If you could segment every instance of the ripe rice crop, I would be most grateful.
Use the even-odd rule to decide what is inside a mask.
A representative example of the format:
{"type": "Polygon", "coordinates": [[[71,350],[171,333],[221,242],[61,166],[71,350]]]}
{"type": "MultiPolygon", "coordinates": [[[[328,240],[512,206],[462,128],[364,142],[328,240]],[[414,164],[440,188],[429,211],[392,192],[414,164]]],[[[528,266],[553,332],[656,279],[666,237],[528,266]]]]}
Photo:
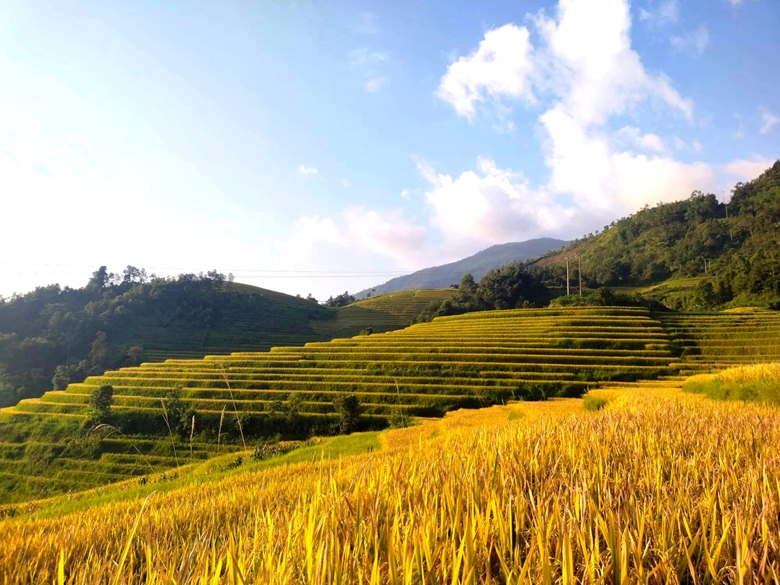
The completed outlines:
{"type": "Polygon", "coordinates": [[[297,463],[283,468],[249,471],[171,491],[104,504],[81,501],[81,512],[44,517],[40,512],[1,520],[0,577],[10,583],[382,583],[775,583],[780,575],[780,452],[780,410],[765,406],[713,401],[667,389],[640,392],[612,390],[605,408],[589,413],[578,400],[499,407],[447,417],[442,421],[388,434],[381,451],[332,462],[297,463]]]}
{"type": "Polygon", "coordinates": [[[754,364],[727,369],[714,374],[694,376],[684,384],[683,389],[688,392],[704,394],[712,398],[724,400],[740,400],[756,402],[765,402],[780,405],[780,363],[754,364]]]}

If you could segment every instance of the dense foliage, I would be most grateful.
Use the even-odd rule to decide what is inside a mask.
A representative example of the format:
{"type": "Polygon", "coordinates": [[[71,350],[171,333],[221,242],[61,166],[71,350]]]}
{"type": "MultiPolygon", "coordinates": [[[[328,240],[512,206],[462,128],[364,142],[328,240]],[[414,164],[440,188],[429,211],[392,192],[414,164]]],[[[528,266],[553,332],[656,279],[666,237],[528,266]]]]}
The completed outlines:
{"type": "MultiPolygon", "coordinates": [[[[674,308],[697,309],[721,305],[742,297],[761,297],[770,301],[780,294],[780,160],[753,182],[736,184],[727,206],[713,195],[696,191],[686,200],[645,208],[637,213],[605,227],[603,232],[574,242],[564,251],[548,255],[537,262],[535,268],[546,281],[559,279],[565,273],[564,258],[581,258],[584,282],[587,287],[610,286],[636,286],[657,283],[672,277],[705,277],[693,297],[678,300],[674,308]]],[[[572,270],[578,266],[578,261],[572,263],[572,270]]]]}
{"type": "MultiPolygon", "coordinates": [[[[214,270],[204,274],[182,274],[175,278],[147,277],[145,270],[128,266],[122,275],[109,274],[104,266],[98,269],[84,288],[76,289],[54,285],[40,287],[29,293],[0,300],[0,406],[12,404],[25,397],[37,396],[50,389],[64,389],[67,384],[110,369],[139,363],[145,359],[145,347],[171,337],[169,344],[206,347],[211,333],[228,328],[240,318],[249,315],[270,329],[285,310],[267,296],[245,292],[214,270]],[[197,339],[193,339],[192,330],[197,331],[197,339]],[[177,338],[171,333],[183,331],[177,338]]],[[[294,312],[295,322],[286,321],[283,327],[307,329],[310,319],[330,319],[333,315],[328,309],[301,299],[294,312]]]]}
{"type": "Polygon", "coordinates": [[[451,299],[431,303],[419,314],[418,322],[429,321],[435,317],[440,316],[461,314],[476,311],[519,308],[526,308],[545,305],[550,299],[551,293],[538,276],[529,272],[522,262],[514,262],[488,272],[477,284],[471,274],[467,274],[462,277],[457,294],[451,299]]]}

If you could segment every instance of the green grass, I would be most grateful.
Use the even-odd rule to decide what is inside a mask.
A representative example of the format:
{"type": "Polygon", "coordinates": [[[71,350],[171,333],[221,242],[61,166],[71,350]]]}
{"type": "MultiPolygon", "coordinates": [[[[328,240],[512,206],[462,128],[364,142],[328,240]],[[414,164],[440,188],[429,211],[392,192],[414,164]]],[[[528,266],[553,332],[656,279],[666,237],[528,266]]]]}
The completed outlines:
{"type": "Polygon", "coordinates": [[[702,394],[710,398],[720,400],[737,400],[780,405],[780,363],[748,365],[727,370],[714,374],[696,376],[687,380],[682,389],[687,392],[702,394]]]}
{"type": "Polygon", "coordinates": [[[606,406],[608,402],[605,398],[597,396],[591,395],[585,395],[583,402],[583,408],[588,411],[596,411],[600,410],[606,406]]]}
{"type": "MultiPolygon", "coordinates": [[[[251,460],[251,451],[229,453],[212,459],[207,462],[184,466],[174,471],[170,469],[166,476],[171,479],[162,479],[162,473],[149,476],[146,484],[141,484],[137,479],[92,491],[78,497],[59,497],[47,502],[37,510],[27,513],[30,518],[54,517],[64,514],[80,512],[96,506],[119,503],[145,497],[152,493],[163,493],[206,482],[219,481],[229,477],[270,468],[311,462],[335,460],[380,449],[379,432],[367,432],[329,438],[319,443],[300,448],[283,455],[255,462],[251,460]],[[235,460],[237,456],[242,456],[242,465],[232,469],[225,469],[226,465],[235,460]]],[[[20,508],[18,512],[23,512],[25,508],[20,508]]]]}

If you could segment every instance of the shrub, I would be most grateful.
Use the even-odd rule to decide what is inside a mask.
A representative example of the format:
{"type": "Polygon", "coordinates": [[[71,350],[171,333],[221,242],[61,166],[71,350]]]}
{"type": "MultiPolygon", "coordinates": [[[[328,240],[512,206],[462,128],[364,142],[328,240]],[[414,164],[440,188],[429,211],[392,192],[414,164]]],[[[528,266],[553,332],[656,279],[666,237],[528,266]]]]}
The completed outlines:
{"type": "Polygon", "coordinates": [[[334,399],[333,404],[335,409],[339,416],[339,430],[340,434],[350,434],[358,430],[361,407],[358,398],[354,395],[340,396],[334,399]]]}
{"type": "Polygon", "coordinates": [[[583,402],[583,406],[585,410],[590,411],[596,411],[600,410],[606,406],[608,402],[605,398],[591,395],[585,395],[583,402]]]}
{"type": "Polygon", "coordinates": [[[113,403],[113,396],[114,390],[111,385],[102,385],[94,390],[90,396],[89,404],[93,411],[96,420],[103,422],[109,418],[111,413],[111,407],[113,403]]]}

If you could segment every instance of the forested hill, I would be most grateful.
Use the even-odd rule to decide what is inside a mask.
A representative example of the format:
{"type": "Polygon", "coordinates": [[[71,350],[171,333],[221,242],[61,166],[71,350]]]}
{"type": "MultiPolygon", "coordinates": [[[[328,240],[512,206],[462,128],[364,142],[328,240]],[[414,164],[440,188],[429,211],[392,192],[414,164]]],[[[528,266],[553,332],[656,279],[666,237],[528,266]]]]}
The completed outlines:
{"type": "Polygon", "coordinates": [[[603,232],[572,242],[564,251],[547,254],[532,264],[542,269],[555,267],[559,270],[566,257],[581,257],[583,274],[587,286],[633,286],[657,283],[673,277],[703,277],[701,284],[704,304],[713,306],[729,302],[738,295],[774,297],[780,293],[780,160],[754,181],[735,185],[728,205],[718,201],[715,195],[695,192],[686,200],[645,208],[635,214],[605,227],[603,232]]]}
{"type": "Polygon", "coordinates": [[[84,288],[76,289],[51,285],[4,301],[0,296],[0,406],[15,403],[21,398],[41,395],[45,390],[64,388],[68,382],[80,381],[86,376],[123,366],[166,357],[201,357],[207,353],[226,353],[230,351],[264,351],[275,345],[300,345],[308,341],[326,338],[312,327],[314,323],[336,319],[336,312],[309,300],[250,286],[229,282],[215,271],[200,275],[183,274],[176,278],[147,278],[144,271],[129,266],[121,276],[110,274],[102,266],[84,288]]]}
{"type": "Polygon", "coordinates": [[[454,283],[458,283],[465,274],[471,274],[474,279],[481,280],[489,271],[510,263],[535,258],[549,251],[561,249],[567,242],[552,238],[539,238],[520,242],[515,242],[492,246],[471,256],[452,263],[420,270],[411,274],[392,279],[385,283],[356,294],[357,298],[364,298],[370,291],[373,295],[410,290],[446,288],[454,283]]]}

